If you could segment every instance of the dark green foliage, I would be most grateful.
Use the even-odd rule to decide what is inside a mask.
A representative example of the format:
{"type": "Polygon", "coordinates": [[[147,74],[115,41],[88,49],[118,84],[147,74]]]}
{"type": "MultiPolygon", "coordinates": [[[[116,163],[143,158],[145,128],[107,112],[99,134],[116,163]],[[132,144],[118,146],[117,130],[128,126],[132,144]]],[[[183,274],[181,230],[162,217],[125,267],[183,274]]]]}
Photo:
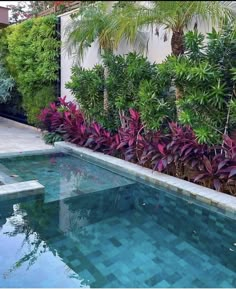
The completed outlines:
{"type": "Polygon", "coordinates": [[[48,132],[44,134],[43,137],[44,140],[46,144],[54,144],[54,143],[59,141],[63,141],[63,137],[59,134],[55,132],[48,132]]]}
{"type": "Polygon", "coordinates": [[[129,108],[134,108],[138,107],[138,94],[139,88],[141,81],[148,80],[150,81],[155,69],[155,65],[150,63],[146,58],[142,56],[135,53],[130,53],[124,56],[120,55],[107,54],[103,56],[103,62],[109,69],[109,75],[106,84],[109,93],[115,101],[115,105],[117,109],[128,111],[129,108]]]}
{"type": "Polygon", "coordinates": [[[5,65],[6,65],[6,58],[8,53],[8,49],[7,34],[8,29],[0,29],[0,59],[2,64],[5,65]]]}
{"type": "Polygon", "coordinates": [[[22,96],[23,106],[27,115],[28,121],[33,124],[37,124],[37,115],[42,108],[55,99],[55,93],[53,89],[54,84],[57,78],[58,67],[57,60],[60,44],[57,38],[55,26],[57,20],[55,16],[46,16],[48,17],[34,18],[25,21],[19,24],[10,26],[1,33],[0,37],[3,41],[0,46],[0,52],[4,57],[8,69],[15,81],[17,89],[22,96]]]}
{"type": "Polygon", "coordinates": [[[18,92],[16,89],[16,87],[14,87],[11,92],[11,97],[6,103],[2,104],[0,104],[0,111],[6,114],[9,114],[16,117],[17,116],[23,117],[24,113],[24,111],[22,107],[22,97],[18,92]]]}
{"type": "Polygon", "coordinates": [[[120,124],[120,115],[128,111],[129,108],[135,108],[139,107],[139,96],[138,94],[141,81],[146,80],[151,80],[153,72],[155,74],[155,65],[151,64],[146,58],[135,53],[130,53],[124,56],[108,54],[103,55],[103,63],[108,69],[109,73],[106,83],[104,81],[104,67],[98,64],[91,69],[86,69],[76,66],[72,68],[72,74],[71,81],[66,84],[66,87],[70,89],[77,100],[86,116],[90,121],[95,120],[102,124],[106,129],[115,130],[120,124]],[[105,84],[107,88],[109,96],[109,112],[108,116],[104,114],[103,105],[104,101],[104,97],[103,93],[105,84]]]}
{"type": "Polygon", "coordinates": [[[205,55],[203,52],[204,47],[203,43],[204,39],[205,38],[203,34],[197,32],[197,30],[193,30],[195,31],[189,31],[185,37],[185,55],[188,55],[189,58],[194,61],[194,60],[197,61],[201,60],[204,56],[205,55]]]}
{"type": "Polygon", "coordinates": [[[167,124],[167,121],[174,120],[176,119],[175,98],[173,87],[171,87],[172,81],[172,73],[170,63],[171,65],[171,57],[170,60],[162,64],[157,64],[155,70],[151,76],[151,80],[146,80],[141,83],[139,91],[139,95],[138,110],[140,111],[142,120],[148,129],[158,129],[162,126],[167,124]]]}
{"type": "Polygon", "coordinates": [[[35,93],[31,93],[31,94],[24,97],[23,100],[23,106],[25,110],[27,113],[27,118],[28,122],[37,125],[38,123],[38,116],[40,112],[43,108],[47,107],[48,103],[55,101],[55,88],[53,84],[49,84],[49,86],[43,86],[35,87],[36,90],[35,93]]]}
{"type": "Polygon", "coordinates": [[[185,37],[186,51],[184,56],[176,58],[173,68],[175,82],[182,90],[182,97],[178,102],[180,109],[179,121],[184,124],[188,124],[192,126],[200,143],[220,143],[222,138],[222,133],[228,133],[228,127],[231,128],[235,122],[236,118],[233,114],[235,105],[234,82],[232,70],[236,65],[236,35],[230,25],[218,33],[213,29],[212,33],[209,33],[207,37],[208,42],[204,46],[204,36],[195,32],[188,32],[185,37]],[[233,110],[229,110],[231,106],[233,110]]]}
{"type": "Polygon", "coordinates": [[[101,123],[106,127],[113,128],[113,121],[111,124],[107,123],[107,119],[104,114],[103,106],[103,102],[104,96],[103,97],[104,85],[104,68],[100,65],[96,65],[91,69],[85,69],[75,65],[72,69],[72,74],[70,82],[66,83],[66,88],[69,88],[74,96],[78,102],[81,108],[90,122],[95,120],[101,123]]]}
{"type": "Polygon", "coordinates": [[[189,31],[185,37],[185,54],[181,56],[169,56],[162,64],[152,64],[144,57],[131,52],[125,56],[108,54],[103,55],[103,65],[107,67],[109,72],[106,81],[104,81],[104,68],[99,65],[91,69],[73,68],[71,81],[67,85],[72,91],[90,121],[95,120],[110,130],[116,130],[129,108],[133,108],[139,111],[146,129],[158,129],[166,127],[169,121],[178,121],[185,125],[189,125],[193,128],[199,143],[219,144],[222,140],[222,134],[230,133],[234,128],[236,123],[236,101],[235,90],[236,68],[236,34],[230,24],[217,33],[214,29],[205,37],[196,31],[189,31]],[[108,90],[110,111],[108,116],[104,115],[103,108],[104,97],[103,92],[105,86],[108,90]],[[179,95],[177,102],[175,95],[177,91],[179,95]]]}

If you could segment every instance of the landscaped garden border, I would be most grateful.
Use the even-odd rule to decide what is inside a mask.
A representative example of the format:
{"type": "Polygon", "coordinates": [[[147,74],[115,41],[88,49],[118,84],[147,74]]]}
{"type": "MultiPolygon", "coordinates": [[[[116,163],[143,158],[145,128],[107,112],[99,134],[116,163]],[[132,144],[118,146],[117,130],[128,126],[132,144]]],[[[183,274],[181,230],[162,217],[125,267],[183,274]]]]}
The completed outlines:
{"type": "Polygon", "coordinates": [[[231,218],[236,218],[236,198],[232,196],[195,184],[189,182],[175,177],[160,173],[123,160],[99,152],[95,152],[90,149],[79,147],[74,144],[66,142],[55,142],[55,148],[63,152],[75,154],[81,158],[91,162],[95,164],[99,164],[107,169],[110,169],[122,175],[137,181],[144,181],[150,184],[154,184],[156,188],[164,188],[182,195],[188,198],[190,202],[194,200],[198,201],[201,203],[209,205],[216,209],[217,213],[222,213],[231,218]]]}
{"type": "Polygon", "coordinates": [[[39,117],[42,127],[48,131],[46,138],[55,138],[54,142],[58,141],[57,135],[60,135],[63,140],[117,157],[145,167],[203,185],[207,187],[235,195],[236,161],[236,143],[226,135],[222,146],[209,146],[205,144],[199,144],[193,131],[189,126],[181,126],[176,123],[169,123],[169,132],[158,130],[160,131],[145,130],[140,118],[139,113],[130,108],[130,117],[125,117],[126,127],[119,128],[117,132],[113,133],[105,129],[99,124],[95,122],[90,123],[86,119],[83,113],[79,110],[75,104],[66,101],[66,97],[60,99],[58,104],[53,103],[47,108],[42,111],[39,117]]]}

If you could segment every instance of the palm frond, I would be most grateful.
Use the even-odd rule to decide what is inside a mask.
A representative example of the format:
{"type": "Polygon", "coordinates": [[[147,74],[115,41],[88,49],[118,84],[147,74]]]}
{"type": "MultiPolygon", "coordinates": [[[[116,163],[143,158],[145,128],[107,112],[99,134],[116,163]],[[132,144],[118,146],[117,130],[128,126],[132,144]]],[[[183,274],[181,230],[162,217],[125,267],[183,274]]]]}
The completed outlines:
{"type": "Polygon", "coordinates": [[[210,22],[214,25],[221,26],[227,21],[235,18],[236,12],[236,6],[235,1],[145,1],[141,2],[135,1],[128,1],[121,4],[119,3],[114,5],[112,10],[109,9],[110,2],[100,1],[82,7],[79,12],[72,16],[72,21],[67,27],[65,32],[67,36],[66,47],[70,54],[74,53],[82,60],[86,51],[96,39],[98,40],[101,50],[110,50],[117,49],[121,41],[125,40],[130,44],[137,46],[138,44],[140,50],[144,51],[147,47],[148,40],[147,33],[145,35],[145,30],[150,29],[154,30],[154,28],[163,26],[165,29],[175,31],[183,31],[185,27],[195,19],[198,23],[203,20],[210,22]]]}
{"type": "Polygon", "coordinates": [[[235,1],[145,1],[145,5],[141,3],[132,3],[116,10],[113,20],[113,28],[117,27],[117,43],[121,39],[121,35],[126,33],[126,37],[128,34],[131,42],[135,38],[134,34],[142,27],[147,26],[152,28],[157,25],[163,25],[165,28],[173,30],[181,30],[191,22],[196,17],[209,21],[214,25],[221,26],[225,19],[229,20],[235,18],[235,1]]]}
{"type": "Polygon", "coordinates": [[[65,48],[70,55],[77,56],[82,61],[87,50],[91,45],[97,39],[101,48],[105,49],[111,47],[111,42],[108,36],[103,34],[104,29],[108,26],[110,20],[110,14],[108,8],[108,4],[105,2],[101,2],[97,3],[93,3],[87,6],[83,6],[77,13],[71,16],[71,22],[67,25],[65,30],[66,42],[65,48]]]}

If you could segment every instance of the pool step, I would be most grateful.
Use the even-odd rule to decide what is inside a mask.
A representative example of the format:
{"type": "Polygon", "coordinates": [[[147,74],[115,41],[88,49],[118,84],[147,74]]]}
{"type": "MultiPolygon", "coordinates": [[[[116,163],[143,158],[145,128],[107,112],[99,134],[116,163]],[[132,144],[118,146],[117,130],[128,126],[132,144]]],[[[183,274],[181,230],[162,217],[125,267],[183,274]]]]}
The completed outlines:
{"type": "Polygon", "coordinates": [[[134,207],[134,197],[136,190],[136,184],[130,184],[125,186],[101,191],[95,193],[89,194],[82,194],[79,196],[73,198],[65,199],[59,202],[59,221],[59,226],[61,231],[65,233],[78,230],[82,227],[90,225],[124,212],[132,210],[134,207]]]}
{"type": "Polygon", "coordinates": [[[39,183],[40,182],[34,181],[25,181],[27,182],[22,182],[9,184],[0,186],[0,201],[10,200],[28,196],[36,195],[40,194],[40,195],[44,193],[44,186],[39,183]]]}
{"type": "Polygon", "coordinates": [[[23,181],[20,177],[15,175],[6,167],[2,164],[0,162],[0,183],[3,183],[4,185],[9,184],[13,184],[18,182],[23,181]]]}
{"type": "Polygon", "coordinates": [[[79,196],[84,195],[98,193],[103,191],[116,189],[125,187],[126,186],[135,184],[135,182],[131,180],[121,177],[118,179],[120,180],[115,183],[112,182],[112,180],[107,182],[100,185],[96,184],[98,183],[89,182],[87,179],[86,182],[77,183],[75,179],[75,181],[65,185],[61,183],[61,186],[60,191],[58,195],[50,195],[50,194],[46,192],[45,197],[45,203],[48,203],[56,201],[61,200],[79,197],[79,196]]]}

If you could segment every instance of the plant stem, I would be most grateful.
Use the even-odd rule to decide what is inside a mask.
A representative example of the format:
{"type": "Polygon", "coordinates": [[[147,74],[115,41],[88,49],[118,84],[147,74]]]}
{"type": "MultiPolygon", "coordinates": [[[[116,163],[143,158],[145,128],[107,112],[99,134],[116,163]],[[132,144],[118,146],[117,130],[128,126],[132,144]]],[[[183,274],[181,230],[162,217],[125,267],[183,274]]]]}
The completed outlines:
{"type": "Polygon", "coordinates": [[[104,66],[104,80],[105,84],[104,89],[104,110],[106,114],[108,113],[109,109],[109,99],[108,92],[106,86],[106,81],[109,75],[108,67],[106,66],[104,66]]]}
{"type": "MultiPolygon", "coordinates": [[[[230,101],[228,107],[227,115],[226,120],[224,131],[224,135],[228,134],[226,135],[228,135],[229,120],[230,118],[230,110],[231,108],[230,103],[232,100],[233,95],[235,95],[235,88],[233,88],[233,91],[231,95],[230,101]]],[[[223,138],[222,142],[221,155],[223,152],[224,140],[223,138]]]]}
{"type": "Polygon", "coordinates": [[[136,143],[136,156],[139,163],[140,161],[137,151],[138,137],[141,131],[144,129],[146,125],[143,125],[139,130],[137,134],[136,143]]]}

